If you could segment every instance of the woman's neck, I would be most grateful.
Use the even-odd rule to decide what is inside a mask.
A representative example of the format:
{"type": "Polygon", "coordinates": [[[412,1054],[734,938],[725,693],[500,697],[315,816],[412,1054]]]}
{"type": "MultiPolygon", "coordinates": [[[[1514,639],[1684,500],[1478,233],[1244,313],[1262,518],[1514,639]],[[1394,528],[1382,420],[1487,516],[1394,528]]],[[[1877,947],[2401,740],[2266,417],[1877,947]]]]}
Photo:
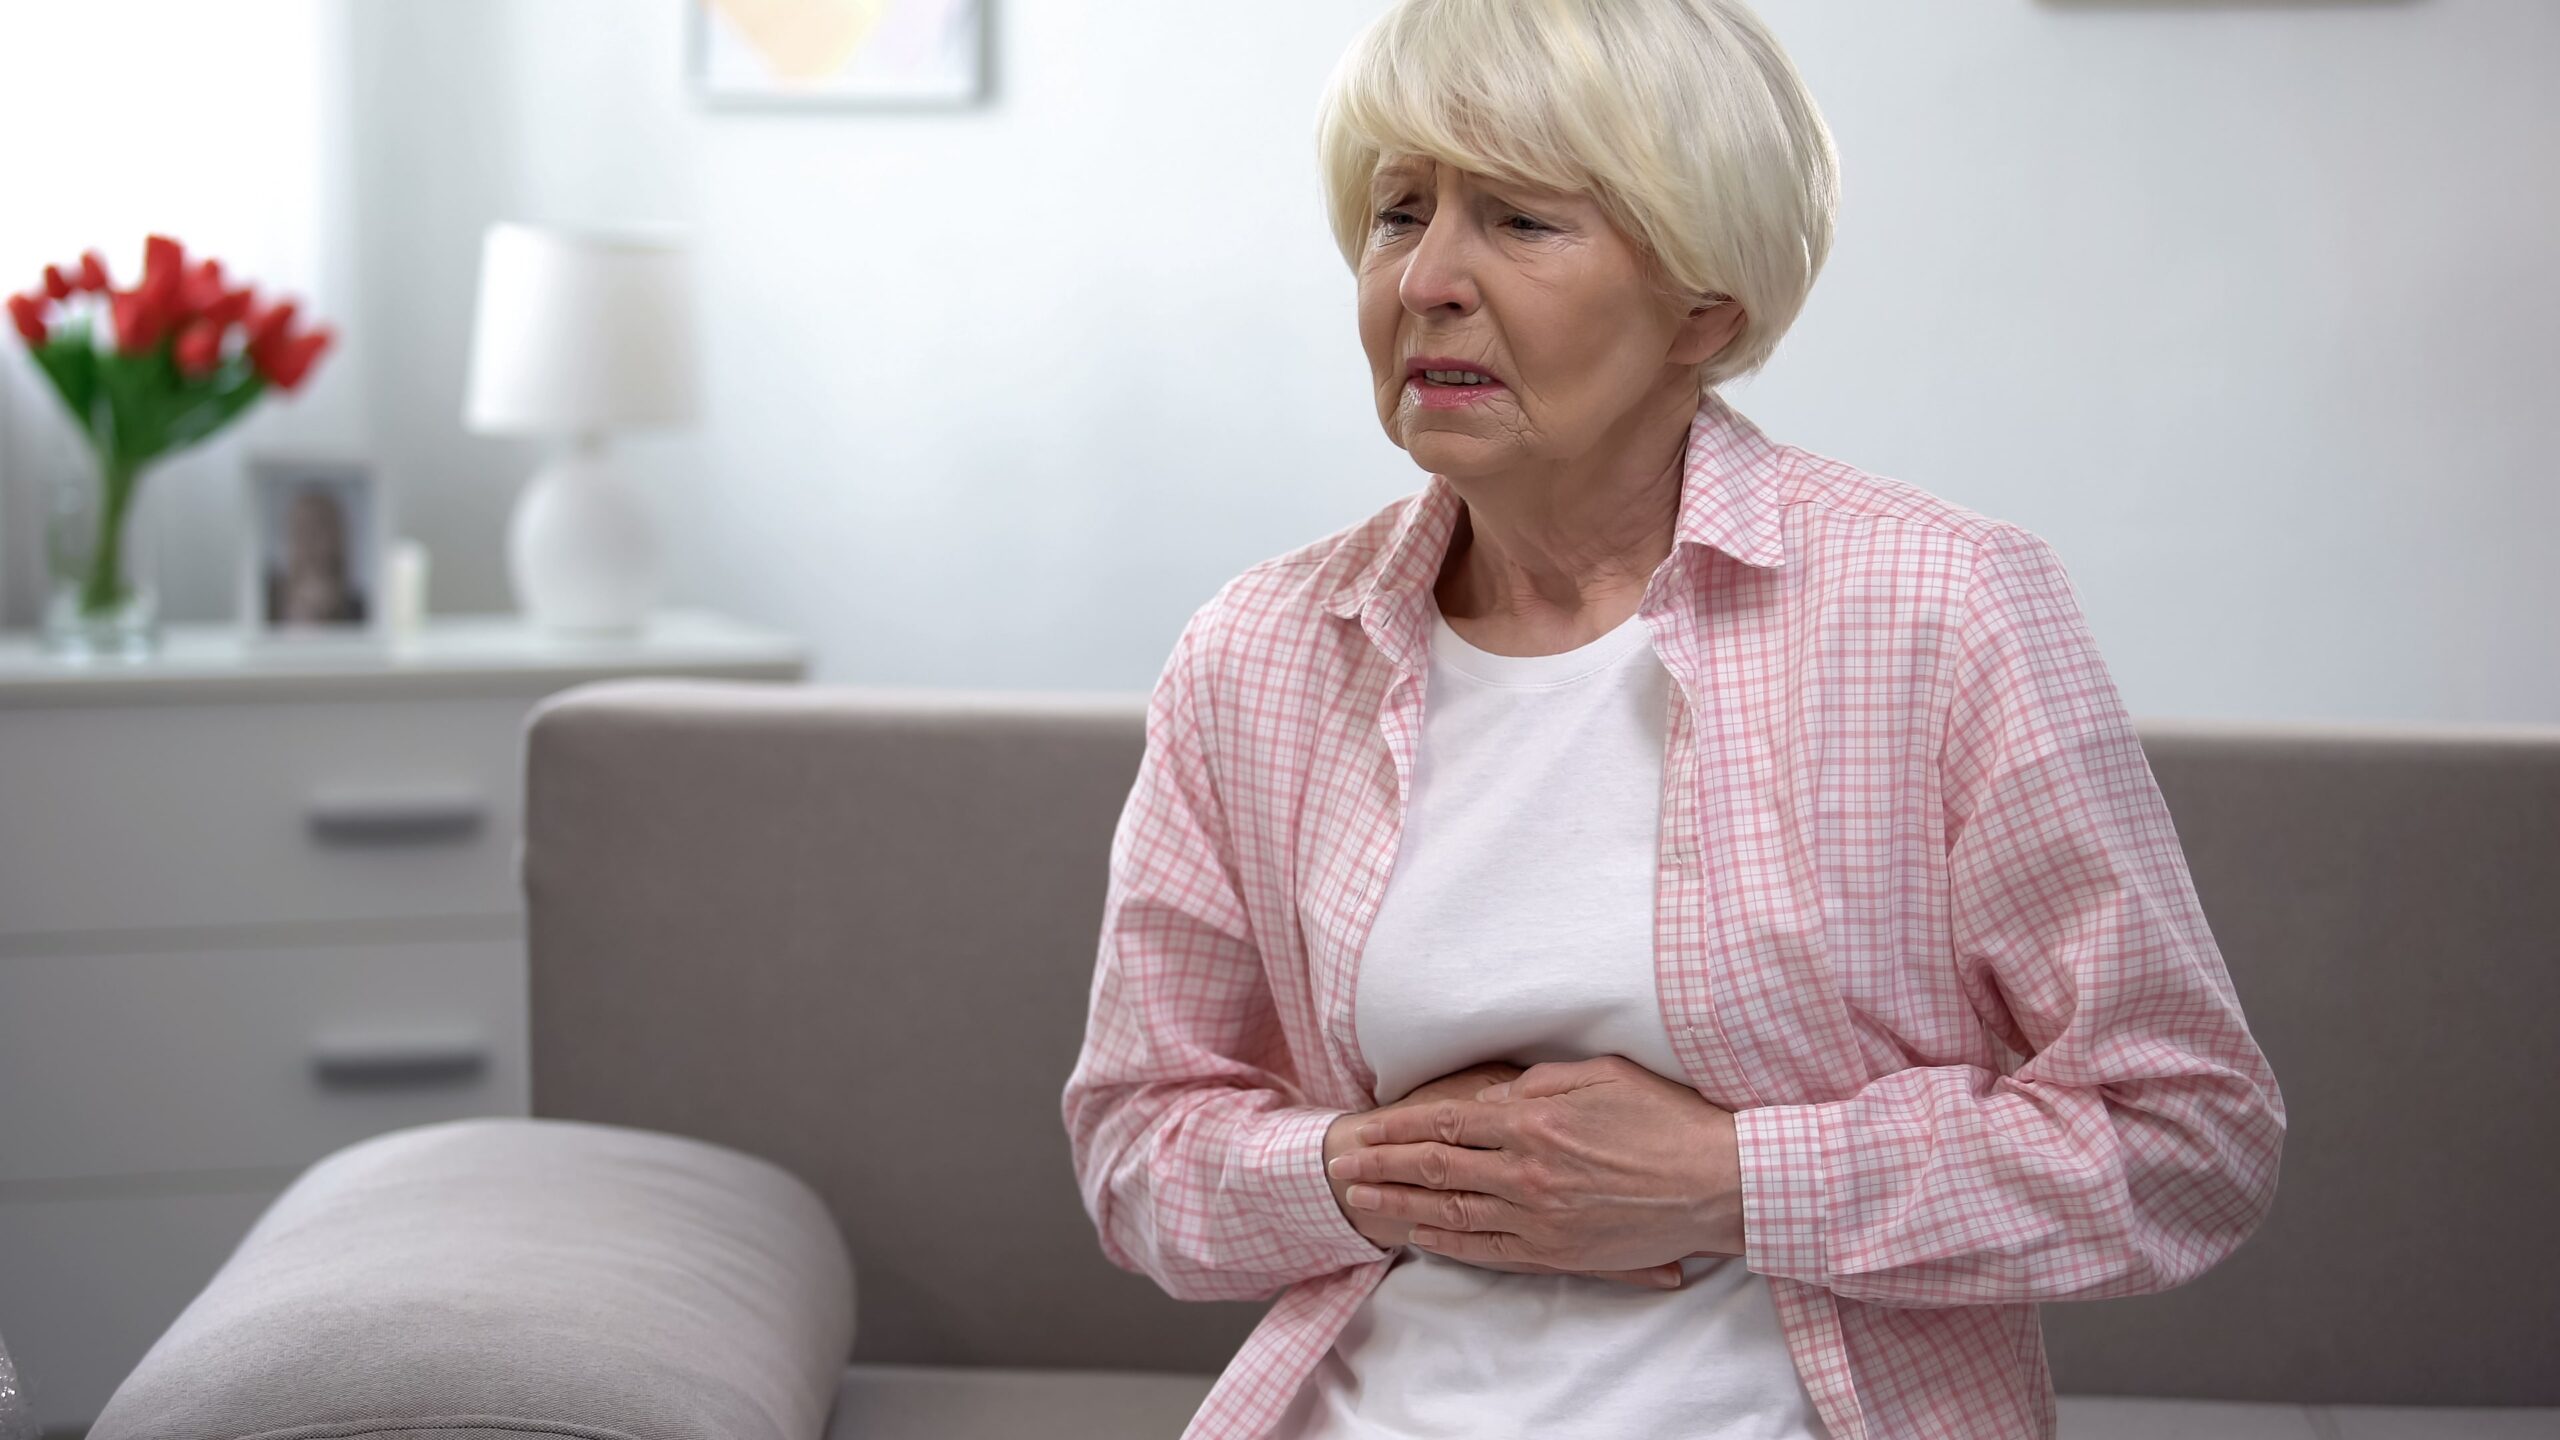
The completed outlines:
{"type": "MultiPolygon", "coordinates": [[[[1624,437],[1584,460],[1497,475],[1449,479],[1464,501],[1434,588],[1441,612],[1474,643],[1478,634],[1541,642],[1598,638],[1633,614],[1652,575],[1671,551],[1681,492],[1687,431],[1696,411],[1694,400],[1684,411],[1665,406],[1620,428],[1624,437]]],[[[1524,653],[1554,653],[1572,644],[1524,653]]]]}

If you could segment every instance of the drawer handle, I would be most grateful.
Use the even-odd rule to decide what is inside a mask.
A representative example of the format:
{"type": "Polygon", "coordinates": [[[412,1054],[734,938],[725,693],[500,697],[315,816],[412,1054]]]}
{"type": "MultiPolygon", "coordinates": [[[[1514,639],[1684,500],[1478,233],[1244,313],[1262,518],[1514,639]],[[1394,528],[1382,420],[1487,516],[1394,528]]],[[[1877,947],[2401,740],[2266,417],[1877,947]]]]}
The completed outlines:
{"type": "Polygon", "coordinates": [[[463,1078],[477,1074],[487,1066],[489,1046],[477,1032],[425,1032],[346,1034],[319,1037],[311,1046],[312,1071],[322,1083],[355,1086],[397,1085],[463,1078]]]}
{"type": "Polygon", "coordinates": [[[306,807],[307,827],[315,839],[332,843],[377,844],[430,843],[469,838],[480,830],[486,819],[487,803],[475,792],[418,795],[324,795],[313,798],[306,807]]]}

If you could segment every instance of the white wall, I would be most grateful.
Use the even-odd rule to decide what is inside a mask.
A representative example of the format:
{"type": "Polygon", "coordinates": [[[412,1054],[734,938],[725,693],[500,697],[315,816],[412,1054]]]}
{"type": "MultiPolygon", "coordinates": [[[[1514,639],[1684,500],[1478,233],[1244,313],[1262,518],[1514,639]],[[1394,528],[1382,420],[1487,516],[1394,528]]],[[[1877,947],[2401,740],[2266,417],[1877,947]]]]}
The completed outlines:
{"type": "Polygon", "coordinates": [[[1748,407],[1781,435],[2037,529],[2061,548],[2119,683],[2136,712],[2353,718],[2560,719],[2560,473],[2560,344],[2560,7],[2532,0],[2370,0],[2366,3],[1952,3],[1853,6],[1789,0],[1766,9],[1826,108],[1845,154],[1843,241],[1804,322],[1748,407]]]}
{"type": "MultiPolygon", "coordinates": [[[[994,102],[972,113],[786,114],[698,110],[680,86],[681,0],[367,0],[350,11],[362,98],[353,117],[371,433],[434,560],[434,610],[506,608],[502,529],[535,448],[463,434],[458,418],[478,231],[489,219],[677,219],[697,226],[710,312],[708,419],[699,432],[629,445],[674,542],[672,596],[791,628],[812,641],[822,682],[1129,689],[1151,682],[1184,615],[1237,569],[1345,524],[1421,482],[1371,418],[1345,273],[1325,237],[1310,152],[1313,103],[1335,55],[1382,1],[1003,0],[994,102]]],[[[1765,0],[1761,9],[1805,71],[1843,150],[1845,202],[1832,264],[1769,372],[1726,393],[1775,435],[2033,528],[2060,547],[2119,683],[2137,714],[2560,720],[2557,448],[2560,315],[2558,7],[2535,0],[2347,0],[2324,4],[1957,0],[1887,5],[1765,0]]]]}
{"type": "Polygon", "coordinates": [[[504,605],[503,515],[536,451],[459,432],[470,273],[465,254],[488,219],[674,218],[696,224],[709,325],[707,423],[695,436],[630,441],[674,538],[672,590],[809,636],[821,679],[1048,688],[1134,688],[1151,682],[1182,618],[1228,575],[1411,488],[1420,474],[1376,432],[1350,319],[1348,281],[1319,224],[1308,133],[1317,85],[1368,5],[1335,1],[1259,18],[1228,5],[1020,3],[1001,7],[995,100],[977,112],[785,114],[698,110],[681,89],[681,6],[629,7],[605,0],[513,5],[428,2],[361,8],[360,46],[372,56],[367,227],[404,281],[372,314],[393,361],[379,376],[385,431],[415,483],[456,519],[418,531],[434,553],[436,608],[504,605]]]}

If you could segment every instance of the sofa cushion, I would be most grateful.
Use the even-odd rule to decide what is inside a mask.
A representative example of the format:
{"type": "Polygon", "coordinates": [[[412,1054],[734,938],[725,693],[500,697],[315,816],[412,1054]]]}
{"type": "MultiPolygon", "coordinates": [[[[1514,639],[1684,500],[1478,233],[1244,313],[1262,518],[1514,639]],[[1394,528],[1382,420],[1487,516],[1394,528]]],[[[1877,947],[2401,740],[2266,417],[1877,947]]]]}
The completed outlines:
{"type": "MultiPolygon", "coordinates": [[[[827,1440],[1178,1440],[1217,1377],[1205,1374],[906,1364],[856,1363],[845,1370],[827,1440]]],[[[2560,1436],[2560,1410],[2302,1405],[2294,1403],[2064,1394],[2057,1397],[2059,1440],[2500,1440],[2560,1436]]]]}
{"type": "Polygon", "coordinates": [[[2292,1403],[2149,1397],[2094,1396],[2065,1394],[2056,1396],[2060,1440],[2172,1440],[2176,1437],[2209,1437],[2213,1440],[2333,1440],[2330,1432],[2314,1416],[2310,1407],[2292,1403]]]}
{"type": "Polygon", "coordinates": [[[1178,1440],[1218,1377],[1210,1374],[877,1363],[851,1364],[844,1373],[826,1440],[1011,1440],[1178,1440]]]}
{"type": "Polygon", "coordinates": [[[544,1118],[486,1117],[410,1127],[355,1143],[315,1163],[272,1202],[209,1283],[118,1388],[89,1432],[89,1440],[223,1440],[272,1435],[366,1436],[431,1428],[447,1434],[618,1436],[634,1440],[813,1440],[822,1433],[852,1345],[854,1306],[852,1264],[831,1216],[811,1188],[775,1164],[734,1149],[658,1131],[544,1118]]]}
{"type": "Polygon", "coordinates": [[[2209,1437],[2213,1440],[2547,1440],[2560,1434],[2560,1407],[2393,1406],[2213,1400],[2166,1397],[2058,1395],[2059,1440],[2183,1440],[2187,1437],[2209,1437]]]}

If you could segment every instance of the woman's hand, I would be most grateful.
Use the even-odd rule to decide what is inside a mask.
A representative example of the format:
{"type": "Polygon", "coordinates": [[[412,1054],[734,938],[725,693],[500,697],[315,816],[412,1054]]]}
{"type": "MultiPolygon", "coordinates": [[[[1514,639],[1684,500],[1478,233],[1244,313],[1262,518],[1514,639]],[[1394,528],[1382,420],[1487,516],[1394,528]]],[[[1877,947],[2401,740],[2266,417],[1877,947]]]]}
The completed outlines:
{"type": "Polygon", "coordinates": [[[1473,1099],[1438,1095],[1423,1104],[1402,1103],[1338,1121],[1356,1142],[1327,1172],[1356,1227],[1371,1219],[1408,1222],[1405,1241],[1467,1263],[1513,1262],[1587,1273],[1654,1268],[1691,1255],[1737,1256],[1745,1253],[1738,1156],[1732,1113],[1622,1056],[1539,1065],[1473,1099]],[[1345,1181],[1375,1192],[1374,1197],[1353,1196],[1345,1181]]]}
{"type": "MultiPolygon", "coordinates": [[[[1353,1112],[1338,1118],[1327,1132],[1324,1153],[1334,1198],[1356,1230],[1374,1243],[1390,1249],[1408,1243],[1415,1222],[1348,1205],[1347,1193],[1354,1180],[1333,1173],[1336,1157],[1366,1148],[1356,1137],[1360,1126],[1392,1111],[1427,1105],[1440,1100],[1470,1100],[1489,1086],[1514,1080],[1526,1073],[1521,1067],[1504,1062],[1485,1062],[1424,1083],[1394,1103],[1366,1112],[1353,1112]]],[[[1582,1274],[1648,1289],[1675,1288],[1683,1276],[1677,1262],[1628,1270],[1583,1270],[1523,1261],[1455,1257],[1483,1268],[1514,1273],[1582,1274]]]]}

